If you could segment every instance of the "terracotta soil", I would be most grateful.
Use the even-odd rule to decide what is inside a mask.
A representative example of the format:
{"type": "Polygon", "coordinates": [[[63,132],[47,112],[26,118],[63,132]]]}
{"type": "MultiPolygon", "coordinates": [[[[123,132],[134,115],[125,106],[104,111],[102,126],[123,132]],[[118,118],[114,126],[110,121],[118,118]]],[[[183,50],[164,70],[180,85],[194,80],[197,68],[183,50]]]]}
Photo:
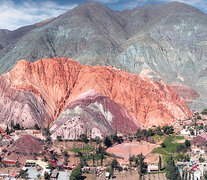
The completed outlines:
{"type": "Polygon", "coordinates": [[[137,143],[139,142],[132,142],[130,143],[124,143],[116,145],[107,149],[107,152],[110,153],[111,153],[119,157],[121,157],[128,161],[129,156],[132,155],[137,155],[142,153],[145,157],[146,156],[151,153],[151,151],[155,148],[159,147],[159,145],[149,143],[145,142],[137,143]]]}

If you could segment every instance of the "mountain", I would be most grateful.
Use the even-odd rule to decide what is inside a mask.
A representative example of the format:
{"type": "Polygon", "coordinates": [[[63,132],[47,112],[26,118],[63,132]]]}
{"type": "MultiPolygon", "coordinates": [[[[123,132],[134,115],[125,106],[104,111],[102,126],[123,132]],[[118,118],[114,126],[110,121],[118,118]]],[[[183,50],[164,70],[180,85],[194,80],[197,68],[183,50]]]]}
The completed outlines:
{"type": "MultiPolygon", "coordinates": [[[[175,2],[159,5],[151,5],[144,7],[138,7],[132,10],[116,11],[96,2],[87,2],[60,16],[38,27],[32,28],[29,31],[25,30],[22,31],[21,37],[15,38],[5,44],[0,37],[0,43],[4,47],[0,52],[0,74],[7,72],[21,59],[26,59],[32,62],[42,58],[63,57],[70,57],[76,60],[82,64],[107,66],[112,65],[117,68],[139,75],[144,69],[149,69],[159,74],[162,79],[170,85],[177,84],[180,88],[193,90],[199,95],[190,97],[191,101],[186,101],[191,108],[201,109],[207,105],[207,86],[206,82],[207,66],[206,58],[207,58],[206,50],[207,34],[206,30],[207,26],[207,15],[195,8],[183,3],[175,2]]],[[[182,94],[187,97],[189,94],[182,94]]]]}
{"type": "Polygon", "coordinates": [[[45,25],[53,20],[55,18],[50,18],[32,25],[25,26],[17,29],[13,31],[6,30],[2,29],[0,29],[0,45],[3,47],[1,48],[8,46],[6,45],[12,44],[18,41],[19,37],[20,38],[31,31],[37,28],[45,25]]]}
{"type": "Polygon", "coordinates": [[[10,31],[11,30],[4,29],[0,29],[0,36],[8,34],[10,31]]]}
{"type": "Polygon", "coordinates": [[[19,61],[11,71],[1,76],[0,77],[0,118],[1,126],[5,126],[12,121],[26,127],[33,127],[36,123],[41,126],[45,126],[49,123],[53,125],[52,130],[56,129],[54,133],[66,136],[70,138],[74,137],[74,132],[80,125],[79,133],[84,132],[89,126],[92,132],[99,136],[108,134],[117,130],[123,133],[127,133],[135,131],[139,128],[170,124],[179,119],[184,119],[189,118],[192,114],[190,110],[174,91],[154,72],[143,71],[140,76],[117,69],[111,66],[107,67],[99,66],[90,66],[82,65],[75,61],[67,58],[54,58],[52,59],[45,59],[36,61],[32,63],[24,60],[19,61]],[[154,76],[154,80],[150,79],[148,76],[154,76]],[[71,128],[73,131],[67,129],[71,128]]]}

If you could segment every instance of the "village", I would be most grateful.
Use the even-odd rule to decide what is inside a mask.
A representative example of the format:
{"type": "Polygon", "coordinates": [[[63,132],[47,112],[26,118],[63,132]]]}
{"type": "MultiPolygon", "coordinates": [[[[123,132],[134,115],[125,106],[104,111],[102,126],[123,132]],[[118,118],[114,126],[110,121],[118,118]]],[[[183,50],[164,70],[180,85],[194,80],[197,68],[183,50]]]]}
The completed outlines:
{"type": "Polygon", "coordinates": [[[181,177],[187,180],[196,180],[207,179],[207,158],[206,154],[207,150],[207,110],[204,110],[200,113],[194,111],[193,117],[186,120],[181,120],[176,122],[170,126],[157,127],[153,127],[147,130],[138,130],[136,134],[132,134],[124,135],[117,133],[104,137],[103,139],[99,138],[91,139],[86,134],[82,134],[77,140],[67,140],[63,139],[59,136],[52,140],[49,126],[42,129],[36,124],[33,129],[22,129],[19,124],[10,123],[5,130],[0,129],[0,163],[0,179],[6,179],[10,180],[21,179],[46,179],[57,180],[80,179],[129,179],[158,179],[163,180],[167,179],[168,169],[168,163],[172,160],[181,177]]]}

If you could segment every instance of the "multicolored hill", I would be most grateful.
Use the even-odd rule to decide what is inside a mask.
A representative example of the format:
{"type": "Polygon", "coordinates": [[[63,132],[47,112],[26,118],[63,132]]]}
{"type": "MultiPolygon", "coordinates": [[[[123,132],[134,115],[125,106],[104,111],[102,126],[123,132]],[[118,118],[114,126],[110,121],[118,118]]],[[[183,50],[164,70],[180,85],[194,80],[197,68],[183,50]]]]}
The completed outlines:
{"type": "Polygon", "coordinates": [[[190,110],[174,91],[169,87],[162,80],[154,81],[144,75],[140,76],[111,67],[91,66],[82,65],[75,61],[67,58],[42,59],[32,63],[23,60],[19,61],[11,71],[0,77],[0,122],[5,125],[12,120],[17,123],[27,127],[32,126],[36,123],[43,126],[49,122],[60,129],[56,128],[56,130],[64,131],[63,125],[69,127],[73,127],[72,120],[77,123],[82,123],[81,133],[87,126],[97,129],[93,131],[103,134],[109,134],[116,129],[121,132],[131,132],[142,126],[147,127],[169,124],[179,119],[186,119],[192,115],[190,110]]]}

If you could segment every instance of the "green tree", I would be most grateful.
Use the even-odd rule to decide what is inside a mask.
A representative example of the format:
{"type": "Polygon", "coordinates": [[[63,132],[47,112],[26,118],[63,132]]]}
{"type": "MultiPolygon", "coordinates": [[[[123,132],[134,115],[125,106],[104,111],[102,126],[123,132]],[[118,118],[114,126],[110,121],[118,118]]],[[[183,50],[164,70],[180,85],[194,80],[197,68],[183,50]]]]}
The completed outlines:
{"type": "Polygon", "coordinates": [[[198,114],[197,119],[201,119],[201,116],[199,115],[198,114]]]}
{"type": "Polygon", "coordinates": [[[50,176],[48,172],[45,172],[44,174],[44,178],[45,180],[49,180],[50,178],[50,176]]]}
{"type": "Polygon", "coordinates": [[[81,134],[80,136],[80,140],[85,143],[88,143],[89,141],[86,134],[81,134]]]}
{"type": "Polygon", "coordinates": [[[141,180],[145,172],[145,168],[144,157],[142,153],[138,155],[138,171],[139,177],[141,180]]]}
{"type": "Polygon", "coordinates": [[[188,140],[185,140],[185,144],[186,148],[190,148],[191,144],[192,143],[188,140]]]}
{"type": "Polygon", "coordinates": [[[35,130],[40,130],[39,126],[37,125],[39,124],[35,124],[34,127],[35,130]]]}
{"type": "Polygon", "coordinates": [[[185,180],[185,172],[186,171],[182,170],[182,180],[185,180]]]}
{"type": "Polygon", "coordinates": [[[204,174],[204,180],[207,180],[207,170],[204,174]]]}
{"type": "Polygon", "coordinates": [[[204,127],[206,132],[207,132],[207,125],[204,126],[206,127],[204,127]]]}
{"type": "Polygon", "coordinates": [[[163,126],[162,128],[163,132],[167,135],[172,134],[174,133],[174,129],[173,126],[163,126]]]}
{"type": "Polygon", "coordinates": [[[176,150],[178,153],[183,152],[183,153],[187,152],[187,149],[185,144],[178,144],[176,150]]]}
{"type": "Polygon", "coordinates": [[[19,174],[19,178],[20,177],[24,179],[27,179],[28,175],[28,173],[23,170],[20,170],[19,174]]]}
{"type": "Polygon", "coordinates": [[[81,172],[81,167],[80,166],[76,168],[72,171],[70,178],[70,180],[80,180],[81,178],[82,170],[81,172]]]}
{"type": "Polygon", "coordinates": [[[190,129],[190,133],[191,135],[195,135],[194,130],[192,129],[190,129]]]}
{"type": "Polygon", "coordinates": [[[103,165],[104,153],[104,149],[102,147],[101,152],[101,167],[103,165]]]}
{"type": "Polygon", "coordinates": [[[155,134],[154,130],[150,128],[149,128],[147,132],[148,134],[148,136],[154,136],[155,134]]]}
{"type": "Polygon", "coordinates": [[[201,157],[199,157],[199,162],[201,163],[205,161],[205,159],[201,157]]]}
{"type": "Polygon", "coordinates": [[[38,179],[41,179],[41,175],[39,173],[37,176],[38,179]]]}
{"type": "Polygon", "coordinates": [[[111,163],[111,172],[112,178],[114,173],[114,168],[117,168],[119,165],[117,159],[113,159],[111,163]]]}
{"type": "Polygon", "coordinates": [[[181,179],[177,166],[176,166],[172,157],[171,155],[171,157],[167,163],[166,168],[166,175],[167,179],[172,180],[181,180],[181,179]]]}
{"type": "Polygon", "coordinates": [[[133,157],[131,155],[129,158],[129,163],[130,167],[132,167],[133,157]]]}
{"type": "Polygon", "coordinates": [[[159,171],[161,171],[162,167],[162,162],[160,154],[159,156],[158,167],[159,171]]]}
{"type": "Polygon", "coordinates": [[[111,140],[107,135],[104,139],[104,145],[108,147],[111,147],[112,145],[112,141],[111,140]]]}
{"type": "Polygon", "coordinates": [[[12,119],[11,124],[11,130],[15,129],[14,128],[14,121],[12,119]]]}
{"type": "Polygon", "coordinates": [[[163,142],[162,144],[161,142],[161,147],[164,148],[166,148],[166,144],[163,142]]]}
{"type": "Polygon", "coordinates": [[[14,128],[12,129],[17,130],[21,130],[21,127],[19,123],[18,123],[12,127],[14,128]]]}
{"type": "Polygon", "coordinates": [[[190,162],[190,156],[187,154],[185,157],[185,161],[190,162]]]}
{"type": "Polygon", "coordinates": [[[203,112],[202,110],[201,114],[205,114],[206,116],[207,112],[207,109],[203,109],[203,112]]]}
{"type": "Polygon", "coordinates": [[[163,134],[163,133],[160,126],[158,126],[156,130],[156,134],[160,136],[164,135],[163,134]]]}
{"type": "Polygon", "coordinates": [[[62,141],[62,137],[61,136],[57,136],[56,138],[58,142],[62,141]]]}
{"type": "Polygon", "coordinates": [[[10,131],[8,126],[7,124],[6,133],[8,136],[10,133],[10,131]]]}

